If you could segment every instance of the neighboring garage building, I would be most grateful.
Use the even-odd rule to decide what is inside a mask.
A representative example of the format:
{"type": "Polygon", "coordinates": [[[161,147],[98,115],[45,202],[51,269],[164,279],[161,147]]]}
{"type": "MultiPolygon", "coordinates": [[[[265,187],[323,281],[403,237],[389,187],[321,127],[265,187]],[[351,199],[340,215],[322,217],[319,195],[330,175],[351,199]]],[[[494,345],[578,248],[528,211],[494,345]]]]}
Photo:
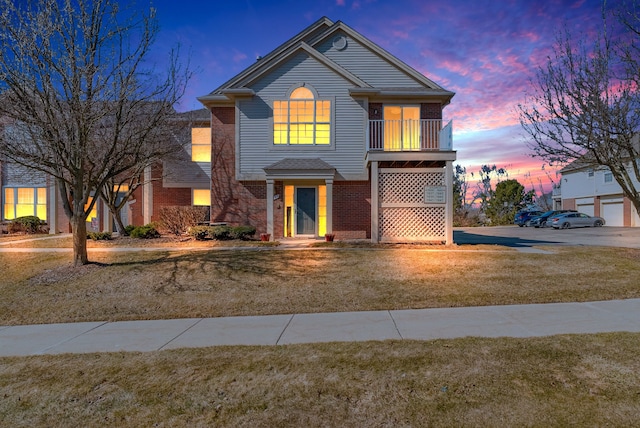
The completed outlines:
{"type": "MultiPolygon", "coordinates": [[[[562,209],[575,209],[586,214],[604,217],[607,226],[640,227],[640,217],[637,211],[629,199],[623,196],[622,189],[615,180],[612,173],[606,168],[595,168],[591,165],[584,165],[580,161],[576,161],[561,170],[562,178],[560,187],[554,190],[554,199],[560,202],[562,209]]],[[[640,182],[634,181],[636,188],[640,188],[640,182]]]]}

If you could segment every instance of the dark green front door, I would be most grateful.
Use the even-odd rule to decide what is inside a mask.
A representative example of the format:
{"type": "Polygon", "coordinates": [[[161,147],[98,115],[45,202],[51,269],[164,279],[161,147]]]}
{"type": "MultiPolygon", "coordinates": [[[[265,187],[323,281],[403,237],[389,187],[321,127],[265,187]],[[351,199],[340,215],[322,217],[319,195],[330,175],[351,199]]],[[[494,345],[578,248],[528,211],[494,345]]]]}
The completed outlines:
{"type": "Polygon", "coordinates": [[[316,188],[297,188],[296,193],[297,198],[296,227],[296,235],[315,235],[316,231],[315,225],[316,213],[316,188]]]}

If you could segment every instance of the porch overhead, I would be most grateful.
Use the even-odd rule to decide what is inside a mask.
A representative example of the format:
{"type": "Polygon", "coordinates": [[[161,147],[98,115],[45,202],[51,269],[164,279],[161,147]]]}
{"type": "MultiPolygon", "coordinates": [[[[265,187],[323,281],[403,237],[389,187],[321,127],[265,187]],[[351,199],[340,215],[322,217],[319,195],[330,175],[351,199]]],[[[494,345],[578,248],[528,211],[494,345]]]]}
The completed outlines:
{"type": "Polygon", "coordinates": [[[300,179],[311,180],[334,180],[337,169],[319,158],[286,158],[262,169],[266,172],[266,179],[277,180],[300,179]]]}

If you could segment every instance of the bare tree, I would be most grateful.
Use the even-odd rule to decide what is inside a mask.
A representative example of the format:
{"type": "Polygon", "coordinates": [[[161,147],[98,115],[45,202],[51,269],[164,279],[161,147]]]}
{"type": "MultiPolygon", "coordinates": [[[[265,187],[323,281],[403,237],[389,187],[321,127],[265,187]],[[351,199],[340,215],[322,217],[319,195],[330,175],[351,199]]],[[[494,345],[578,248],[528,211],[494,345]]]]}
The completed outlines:
{"type": "Polygon", "coordinates": [[[86,245],[86,219],[97,199],[98,192],[111,180],[165,155],[174,145],[166,144],[172,137],[172,129],[168,124],[175,113],[173,106],[182,96],[191,72],[179,64],[177,49],[169,53],[167,73],[160,76],[146,61],[158,30],[153,8],[145,12],[125,7],[117,0],[34,0],[22,2],[0,0],[0,114],[20,123],[25,138],[0,138],[0,149],[11,161],[46,173],[53,177],[59,189],[63,208],[71,223],[73,235],[74,265],[88,264],[86,245]]]}
{"type": "Polygon", "coordinates": [[[144,179],[144,171],[147,165],[141,164],[133,167],[124,174],[117,177],[112,177],[105,181],[105,185],[99,189],[100,195],[105,205],[111,214],[116,225],[116,229],[121,236],[126,235],[125,227],[122,219],[121,212],[135,191],[146,182],[144,179]]]}
{"type": "Polygon", "coordinates": [[[613,15],[619,18],[609,25],[612,14],[603,5],[603,28],[594,43],[588,43],[567,32],[558,38],[552,55],[538,71],[532,82],[532,92],[528,95],[525,103],[517,107],[521,124],[531,139],[529,144],[535,156],[542,158],[551,165],[566,164],[577,161],[576,165],[587,167],[607,167],[625,194],[640,213],[640,194],[636,184],[640,181],[640,145],[637,140],[640,129],[640,52],[638,43],[640,39],[638,7],[634,1],[625,3],[613,15]]]}

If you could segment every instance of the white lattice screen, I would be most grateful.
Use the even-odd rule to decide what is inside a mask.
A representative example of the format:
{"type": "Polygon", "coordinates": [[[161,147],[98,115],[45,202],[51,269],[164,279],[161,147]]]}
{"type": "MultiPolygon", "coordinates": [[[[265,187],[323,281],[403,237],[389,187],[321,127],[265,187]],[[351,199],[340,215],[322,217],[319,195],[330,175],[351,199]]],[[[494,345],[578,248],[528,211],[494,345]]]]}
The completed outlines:
{"type": "Polygon", "coordinates": [[[446,240],[446,213],[444,204],[440,205],[429,205],[425,203],[425,186],[441,186],[445,184],[444,171],[431,172],[417,171],[410,169],[400,171],[386,172],[382,168],[379,172],[379,235],[381,240],[446,240]]]}
{"type": "Polygon", "coordinates": [[[408,172],[381,173],[379,177],[380,201],[382,204],[389,203],[399,203],[424,204],[424,190],[425,186],[433,186],[444,185],[444,174],[440,172],[428,172],[424,173],[408,172]]]}

